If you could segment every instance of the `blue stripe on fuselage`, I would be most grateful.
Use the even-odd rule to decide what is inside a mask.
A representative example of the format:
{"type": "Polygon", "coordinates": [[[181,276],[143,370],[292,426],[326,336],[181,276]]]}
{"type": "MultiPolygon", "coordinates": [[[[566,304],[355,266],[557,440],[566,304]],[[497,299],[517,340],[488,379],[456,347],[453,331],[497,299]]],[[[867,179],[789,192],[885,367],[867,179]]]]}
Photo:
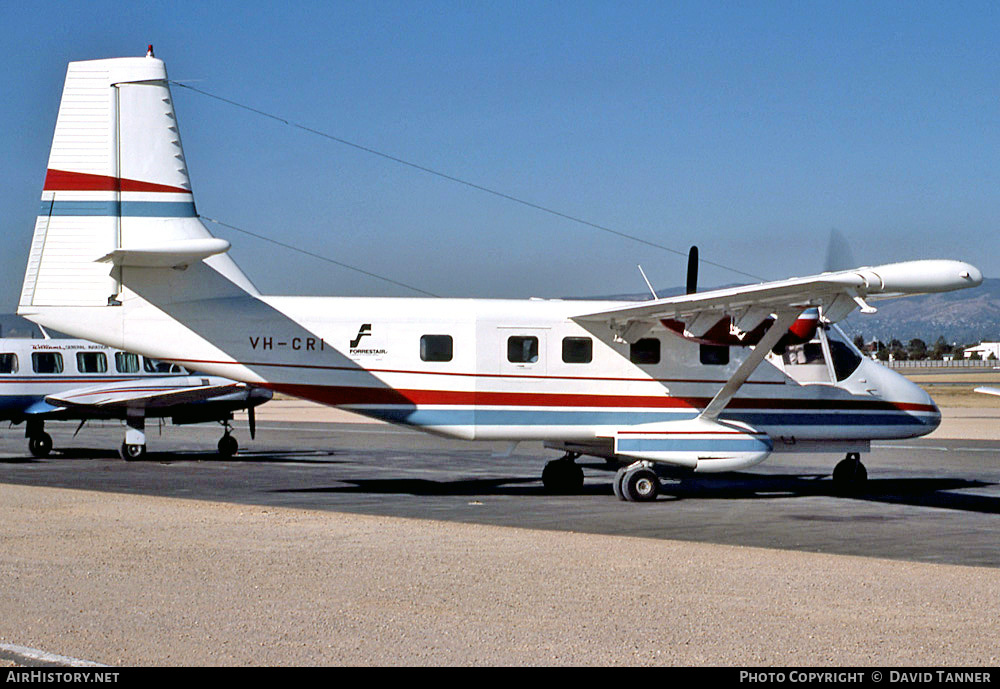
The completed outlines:
{"type": "MultiPolygon", "coordinates": [[[[354,410],[360,413],[389,421],[416,426],[537,426],[543,425],[564,426],[629,426],[651,422],[687,420],[698,416],[698,411],[670,412],[655,411],[529,410],[518,409],[504,410],[467,408],[449,409],[434,409],[407,407],[359,407],[354,410]]],[[[721,414],[721,420],[741,421],[755,428],[767,426],[929,426],[938,424],[938,417],[924,417],[902,412],[876,412],[868,413],[846,412],[734,412],[721,414]]]]}

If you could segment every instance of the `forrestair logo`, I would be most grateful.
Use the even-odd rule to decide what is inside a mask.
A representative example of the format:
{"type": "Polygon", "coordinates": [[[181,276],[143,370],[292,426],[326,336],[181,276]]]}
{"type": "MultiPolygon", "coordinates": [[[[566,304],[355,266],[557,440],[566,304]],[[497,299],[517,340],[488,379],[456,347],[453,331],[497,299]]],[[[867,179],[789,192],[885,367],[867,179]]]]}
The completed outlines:
{"type": "Polygon", "coordinates": [[[371,323],[361,325],[356,335],[350,342],[349,355],[353,357],[383,357],[387,352],[385,338],[384,334],[375,337],[371,323]],[[365,341],[366,347],[362,348],[359,345],[365,337],[371,338],[365,341]]]}
{"type": "Polygon", "coordinates": [[[356,348],[360,342],[363,337],[371,335],[371,324],[363,324],[360,328],[356,336],[350,343],[350,347],[352,350],[356,348]]]}

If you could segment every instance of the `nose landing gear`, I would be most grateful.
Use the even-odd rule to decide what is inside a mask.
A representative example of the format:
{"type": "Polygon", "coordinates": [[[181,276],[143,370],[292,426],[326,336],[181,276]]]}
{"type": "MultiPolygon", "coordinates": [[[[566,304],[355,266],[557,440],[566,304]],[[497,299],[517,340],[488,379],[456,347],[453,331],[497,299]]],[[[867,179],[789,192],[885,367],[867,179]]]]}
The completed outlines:
{"type": "Polygon", "coordinates": [[[859,494],[864,488],[867,481],[867,471],[860,459],[860,453],[853,452],[847,454],[846,458],[838,463],[835,467],[832,476],[834,489],[838,494],[845,495],[859,494]]]}

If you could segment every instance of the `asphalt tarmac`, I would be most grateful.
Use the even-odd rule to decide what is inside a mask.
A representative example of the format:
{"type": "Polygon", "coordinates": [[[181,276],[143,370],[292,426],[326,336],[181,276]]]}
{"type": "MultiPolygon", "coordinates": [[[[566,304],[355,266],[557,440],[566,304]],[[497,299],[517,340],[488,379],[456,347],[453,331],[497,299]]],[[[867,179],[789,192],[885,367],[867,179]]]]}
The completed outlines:
{"type": "Polygon", "coordinates": [[[124,462],[115,451],[122,435],[118,423],[90,423],[74,437],[75,424],[47,424],[56,449],[49,458],[35,459],[28,454],[22,427],[0,429],[0,483],[179,498],[248,505],[282,507],[582,533],[616,535],[971,566],[1000,567],[1000,440],[920,440],[875,442],[872,453],[863,457],[870,479],[864,494],[848,498],[834,494],[829,474],[840,457],[833,455],[776,455],[750,471],[693,478],[664,485],[663,494],[651,505],[616,501],[610,488],[613,475],[600,460],[580,460],[587,478],[581,495],[555,496],[546,493],[539,478],[545,462],[559,455],[534,443],[522,443],[507,457],[495,456],[507,446],[443,439],[402,428],[372,424],[259,422],[256,440],[250,441],[247,429],[236,427],[242,450],[235,458],[220,459],[214,449],[221,432],[217,426],[147,428],[150,452],[144,461],[124,462]]]}

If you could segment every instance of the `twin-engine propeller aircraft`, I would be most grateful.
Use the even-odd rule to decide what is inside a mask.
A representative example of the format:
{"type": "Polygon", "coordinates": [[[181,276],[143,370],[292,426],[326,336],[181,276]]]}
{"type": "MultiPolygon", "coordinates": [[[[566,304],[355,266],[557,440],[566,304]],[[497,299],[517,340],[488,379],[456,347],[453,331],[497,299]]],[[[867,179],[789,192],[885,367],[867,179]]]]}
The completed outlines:
{"type": "Polygon", "coordinates": [[[140,459],[146,454],[145,418],[171,418],[175,424],[218,422],[224,424],[224,434],[218,445],[220,455],[231,456],[238,450],[238,443],[231,433],[230,423],[234,411],[248,409],[251,437],[255,435],[254,408],[272,398],[270,391],[220,377],[192,373],[177,364],[163,362],[81,340],[0,338],[0,420],[25,423],[30,453],[37,457],[47,456],[54,445],[43,425],[49,420],[78,420],[82,422],[93,419],[123,419],[128,427],[119,453],[125,460],[140,459]]]}
{"type": "Polygon", "coordinates": [[[655,499],[663,473],[732,471],[754,466],[776,451],[848,453],[834,472],[834,482],[849,488],[867,476],[859,457],[872,440],[926,435],[940,423],[940,411],[922,389],[860,354],[834,325],[858,307],[871,312],[870,300],[978,286],[983,276],[973,265],[952,260],[926,260],[854,269],[634,303],[599,301],[295,297],[262,295],[226,253],[231,244],[210,234],[196,213],[164,62],[148,56],[69,63],[18,313],[40,324],[91,340],[374,417],[454,438],[509,441],[536,440],[567,453],[546,465],[542,480],[551,490],[579,489],[584,475],[575,460],[582,454],[607,458],[619,467],[614,492],[630,502],[655,499]]]}

